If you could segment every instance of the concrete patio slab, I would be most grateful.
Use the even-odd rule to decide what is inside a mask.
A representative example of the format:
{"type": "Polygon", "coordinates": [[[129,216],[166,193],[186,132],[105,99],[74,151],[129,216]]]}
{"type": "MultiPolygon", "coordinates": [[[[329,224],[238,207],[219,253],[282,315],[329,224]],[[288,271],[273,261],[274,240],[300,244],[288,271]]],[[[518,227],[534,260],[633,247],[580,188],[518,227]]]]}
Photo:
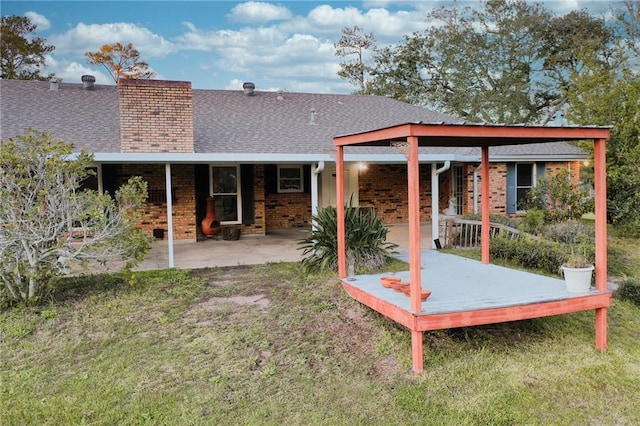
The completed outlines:
{"type": "MultiPolygon", "coordinates": [[[[252,265],[279,262],[296,262],[302,260],[302,251],[297,243],[309,234],[309,228],[274,229],[264,236],[250,235],[241,235],[240,240],[224,240],[220,237],[199,242],[188,240],[180,240],[174,241],[174,267],[184,269],[244,265],[252,265]]],[[[169,264],[168,244],[167,240],[155,240],[152,249],[136,270],[149,270],[167,268],[169,264]]],[[[408,252],[408,224],[388,224],[388,240],[399,245],[397,251],[399,256],[406,256],[408,252]]],[[[431,248],[431,223],[423,223],[421,231],[422,249],[427,250],[431,248]]]]}

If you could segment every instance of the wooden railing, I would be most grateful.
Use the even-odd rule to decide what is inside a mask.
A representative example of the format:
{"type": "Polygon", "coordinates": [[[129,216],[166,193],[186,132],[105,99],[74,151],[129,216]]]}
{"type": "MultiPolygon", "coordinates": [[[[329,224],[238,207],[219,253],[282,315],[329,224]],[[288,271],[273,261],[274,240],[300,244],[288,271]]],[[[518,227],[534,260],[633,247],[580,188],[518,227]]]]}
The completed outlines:
{"type": "MultiPolygon", "coordinates": [[[[479,247],[481,240],[481,236],[482,222],[480,221],[461,219],[449,219],[440,223],[440,229],[439,236],[442,246],[448,248],[470,248],[479,247]]],[[[503,224],[491,222],[490,225],[490,238],[497,236],[505,236],[511,239],[517,239],[522,235],[526,235],[531,238],[536,238],[535,236],[525,233],[515,228],[503,224]]]]}

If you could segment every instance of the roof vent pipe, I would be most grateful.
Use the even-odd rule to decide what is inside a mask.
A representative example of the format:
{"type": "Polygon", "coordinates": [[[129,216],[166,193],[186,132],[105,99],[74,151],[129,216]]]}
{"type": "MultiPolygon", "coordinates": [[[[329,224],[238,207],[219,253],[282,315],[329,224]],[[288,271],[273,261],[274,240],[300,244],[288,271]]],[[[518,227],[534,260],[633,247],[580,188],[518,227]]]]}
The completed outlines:
{"type": "Polygon", "coordinates": [[[50,81],[50,91],[57,91],[59,88],[60,79],[56,78],[52,78],[50,81]]]}
{"type": "Polygon", "coordinates": [[[255,85],[254,83],[250,82],[245,82],[243,85],[244,94],[248,96],[252,96],[254,95],[255,85]]]}
{"type": "Polygon", "coordinates": [[[276,98],[279,102],[280,101],[284,100],[283,90],[279,90],[278,89],[276,98]]]}
{"type": "Polygon", "coordinates": [[[83,88],[87,90],[92,90],[94,86],[94,84],[96,80],[95,76],[91,75],[84,75],[80,78],[83,84],[83,88]]]}
{"type": "Polygon", "coordinates": [[[310,119],[309,124],[314,125],[316,124],[316,120],[317,112],[315,108],[311,108],[310,111],[310,119]]]}

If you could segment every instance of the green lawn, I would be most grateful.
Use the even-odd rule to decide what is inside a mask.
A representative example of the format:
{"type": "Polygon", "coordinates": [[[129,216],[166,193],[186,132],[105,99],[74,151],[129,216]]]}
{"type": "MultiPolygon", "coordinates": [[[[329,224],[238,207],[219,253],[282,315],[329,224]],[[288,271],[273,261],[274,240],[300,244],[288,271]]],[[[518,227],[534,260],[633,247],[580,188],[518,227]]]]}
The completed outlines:
{"type": "Polygon", "coordinates": [[[37,308],[15,308],[1,313],[2,364],[0,421],[4,425],[56,425],[79,424],[103,425],[336,424],[428,424],[439,425],[514,424],[567,425],[640,424],[640,307],[615,299],[609,315],[609,349],[603,355],[594,349],[593,311],[520,322],[425,333],[425,373],[417,378],[411,374],[410,333],[347,297],[334,274],[305,275],[296,263],[248,267],[220,268],[192,271],[158,271],[138,274],[129,283],[112,276],[77,278],[48,305],[37,308]]]}

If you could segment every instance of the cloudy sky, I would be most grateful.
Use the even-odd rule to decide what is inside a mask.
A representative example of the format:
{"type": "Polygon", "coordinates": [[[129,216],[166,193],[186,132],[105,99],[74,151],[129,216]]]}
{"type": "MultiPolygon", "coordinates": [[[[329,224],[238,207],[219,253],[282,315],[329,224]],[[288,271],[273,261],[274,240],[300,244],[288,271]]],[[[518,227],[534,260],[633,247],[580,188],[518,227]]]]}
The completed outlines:
{"type": "MultiPolygon", "coordinates": [[[[240,89],[244,81],[254,81],[258,90],[282,90],[294,92],[349,93],[354,89],[337,75],[341,58],[334,56],[334,44],[340,37],[342,28],[357,25],[375,35],[378,47],[396,43],[406,34],[426,28],[425,17],[432,8],[451,5],[451,0],[394,1],[251,1],[244,2],[216,1],[2,1],[0,5],[2,16],[15,15],[28,16],[37,27],[36,34],[57,48],[47,58],[48,67],[44,73],[53,72],[65,82],[79,82],[82,74],[94,74],[98,84],[114,84],[106,71],[87,63],[84,53],[98,50],[101,45],[116,42],[133,43],[159,79],[191,81],[196,89],[240,89]]],[[[574,9],[586,8],[593,14],[605,16],[614,2],[605,0],[547,0],[542,2],[548,10],[560,15],[574,9]]],[[[477,5],[476,1],[458,1],[458,5],[477,5]]]]}

